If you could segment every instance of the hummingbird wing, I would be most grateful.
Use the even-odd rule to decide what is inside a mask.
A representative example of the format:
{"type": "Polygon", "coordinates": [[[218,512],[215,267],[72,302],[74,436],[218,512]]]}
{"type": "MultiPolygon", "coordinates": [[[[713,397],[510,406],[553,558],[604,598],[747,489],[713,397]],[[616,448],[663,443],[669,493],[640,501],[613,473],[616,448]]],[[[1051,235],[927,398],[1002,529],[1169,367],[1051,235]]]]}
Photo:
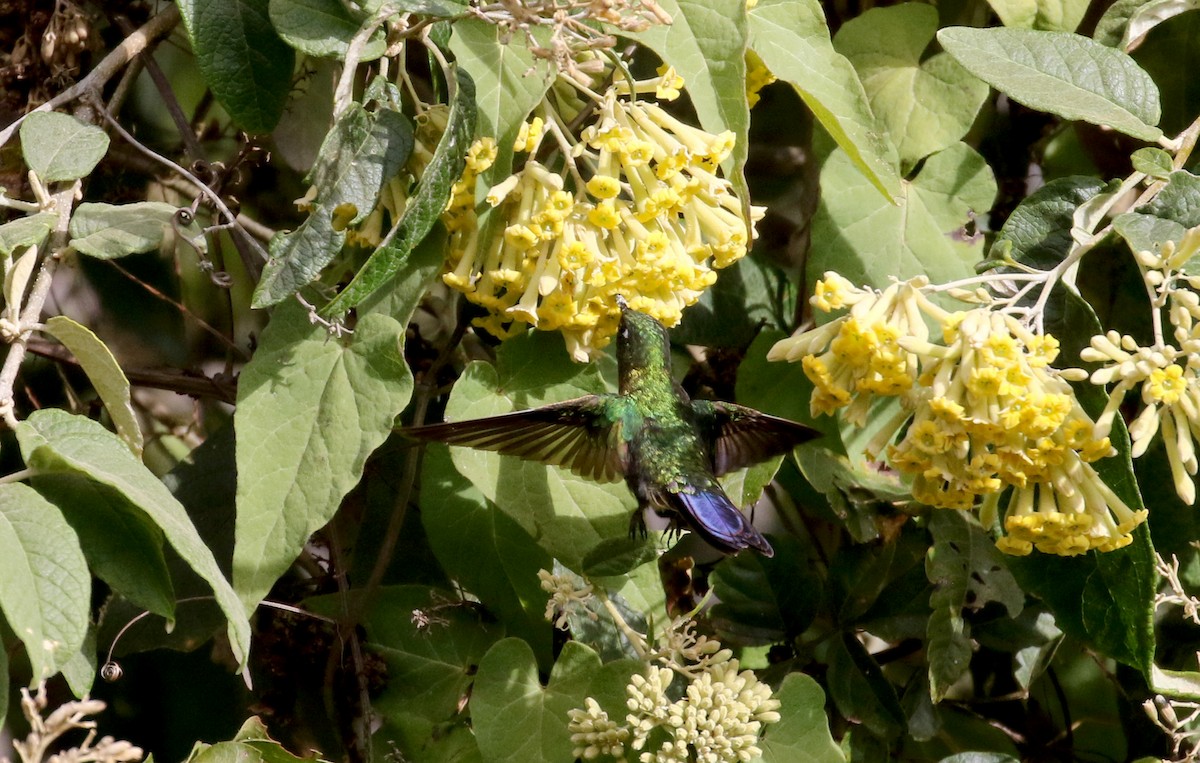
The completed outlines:
{"type": "Polygon", "coordinates": [[[624,476],[625,450],[620,439],[621,401],[616,395],[590,395],[558,403],[485,418],[399,429],[402,435],[422,441],[435,441],[497,452],[551,465],[562,466],[583,477],[598,482],[617,482],[624,476]]]}
{"type": "Polygon", "coordinates": [[[790,452],[794,447],[818,436],[819,432],[805,425],[786,419],[769,415],[748,407],[722,401],[694,400],[692,406],[697,424],[709,447],[713,458],[714,472],[717,476],[758,463],[779,454],[790,452]]]}

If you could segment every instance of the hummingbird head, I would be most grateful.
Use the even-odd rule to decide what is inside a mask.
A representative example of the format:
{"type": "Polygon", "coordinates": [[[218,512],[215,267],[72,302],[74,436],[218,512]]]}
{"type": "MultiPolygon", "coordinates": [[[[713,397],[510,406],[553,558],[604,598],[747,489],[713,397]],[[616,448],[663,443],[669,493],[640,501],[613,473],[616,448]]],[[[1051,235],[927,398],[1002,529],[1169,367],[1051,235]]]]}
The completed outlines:
{"type": "Polygon", "coordinates": [[[664,368],[669,362],[669,338],[666,328],[658,321],[649,315],[631,309],[623,297],[618,295],[617,302],[621,309],[621,318],[619,326],[617,354],[620,378],[632,380],[631,373],[635,373],[637,369],[664,368]]]}

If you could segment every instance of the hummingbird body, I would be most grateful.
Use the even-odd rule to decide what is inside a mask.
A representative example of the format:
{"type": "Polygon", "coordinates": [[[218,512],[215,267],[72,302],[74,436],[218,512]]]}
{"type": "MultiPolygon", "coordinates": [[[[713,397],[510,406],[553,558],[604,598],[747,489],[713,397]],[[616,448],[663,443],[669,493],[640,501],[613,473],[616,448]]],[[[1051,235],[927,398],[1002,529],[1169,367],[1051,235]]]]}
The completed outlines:
{"type": "Polygon", "coordinates": [[[817,434],[810,428],[742,406],[714,401],[693,401],[672,377],[669,341],[666,329],[652,317],[629,309],[623,304],[618,340],[619,393],[592,395],[538,408],[481,419],[403,429],[411,437],[485,449],[565,467],[584,477],[603,482],[624,478],[640,505],[631,522],[631,529],[644,528],[641,509],[649,508],[672,521],[672,528],[687,527],[725,554],[751,547],[768,556],[774,554],[769,544],[727,497],[716,476],[788,451],[817,434]]]}

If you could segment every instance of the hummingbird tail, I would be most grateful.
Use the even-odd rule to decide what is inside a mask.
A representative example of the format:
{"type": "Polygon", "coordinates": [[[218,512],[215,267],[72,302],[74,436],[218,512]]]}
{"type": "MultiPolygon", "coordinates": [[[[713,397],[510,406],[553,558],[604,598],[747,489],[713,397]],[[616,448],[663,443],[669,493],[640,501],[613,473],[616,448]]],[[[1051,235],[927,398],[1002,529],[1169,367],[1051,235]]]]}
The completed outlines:
{"type": "Polygon", "coordinates": [[[674,493],[670,497],[679,503],[678,510],[686,519],[686,524],[712,546],[726,553],[736,553],[746,548],[753,548],[768,558],[773,556],[773,550],[768,542],[733,504],[722,491],[698,491],[693,493],[674,493]]]}

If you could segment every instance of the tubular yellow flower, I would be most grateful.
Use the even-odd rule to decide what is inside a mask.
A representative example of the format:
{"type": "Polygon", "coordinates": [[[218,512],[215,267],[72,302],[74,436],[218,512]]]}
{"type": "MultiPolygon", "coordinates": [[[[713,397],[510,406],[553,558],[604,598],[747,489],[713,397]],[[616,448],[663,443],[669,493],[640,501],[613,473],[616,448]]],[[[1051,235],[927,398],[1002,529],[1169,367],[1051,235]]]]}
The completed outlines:
{"type": "MultiPolygon", "coordinates": [[[[742,218],[742,202],[734,196],[731,184],[715,174],[715,167],[732,150],[731,135],[714,136],[680,122],[646,100],[620,99],[629,86],[617,84],[598,103],[594,124],[584,129],[568,161],[556,172],[528,158],[520,171],[490,188],[485,197],[502,223],[485,227],[491,240],[480,240],[481,226],[474,201],[479,170],[495,153],[494,147],[476,146],[444,216],[451,242],[444,282],[492,313],[475,324],[501,337],[524,325],[561,332],[574,359],[585,360],[610,342],[620,319],[615,297],[622,294],[632,306],[672,326],[715,280],[715,271],[745,256],[760,209],[749,222],[742,218]],[[494,277],[502,269],[526,274],[520,283],[494,277]]],[[[660,83],[669,90],[679,84],[673,70],[657,79],[635,84],[637,93],[652,93],[660,83]]],[[[533,124],[518,138],[518,153],[534,145],[530,136],[541,134],[541,127],[533,124]]]]}
{"type": "MultiPolygon", "coordinates": [[[[1145,519],[1145,511],[1133,512],[1101,479],[1089,462],[1114,454],[1105,422],[1094,423],[1081,407],[1067,381],[1050,365],[1059,350],[1054,337],[1035,335],[1013,317],[984,308],[950,314],[923,297],[924,278],[893,284],[881,292],[859,289],[834,273],[818,283],[811,304],[823,311],[849,306],[848,313],[822,326],[776,343],[767,359],[799,361],[815,387],[811,405],[814,415],[842,410],[846,420],[861,426],[874,396],[898,396],[903,408],[869,443],[866,451],[874,457],[884,456],[895,469],[911,477],[911,492],[915,500],[936,507],[966,510],[983,504],[991,512],[1000,492],[1013,487],[999,548],[1009,553],[1042,552],[1067,555],[1118,548],[1131,542],[1130,532],[1145,519]],[[925,318],[935,321],[941,332],[940,343],[930,340],[925,318]]],[[[1183,372],[1163,371],[1157,389],[1169,400],[1184,399],[1183,372]]],[[[1185,470],[1196,463],[1195,448],[1179,446],[1179,462],[1185,470]]],[[[1133,363],[1132,356],[1115,346],[1121,339],[1101,338],[1100,344],[1122,354],[1118,362],[1133,363]]]]}

